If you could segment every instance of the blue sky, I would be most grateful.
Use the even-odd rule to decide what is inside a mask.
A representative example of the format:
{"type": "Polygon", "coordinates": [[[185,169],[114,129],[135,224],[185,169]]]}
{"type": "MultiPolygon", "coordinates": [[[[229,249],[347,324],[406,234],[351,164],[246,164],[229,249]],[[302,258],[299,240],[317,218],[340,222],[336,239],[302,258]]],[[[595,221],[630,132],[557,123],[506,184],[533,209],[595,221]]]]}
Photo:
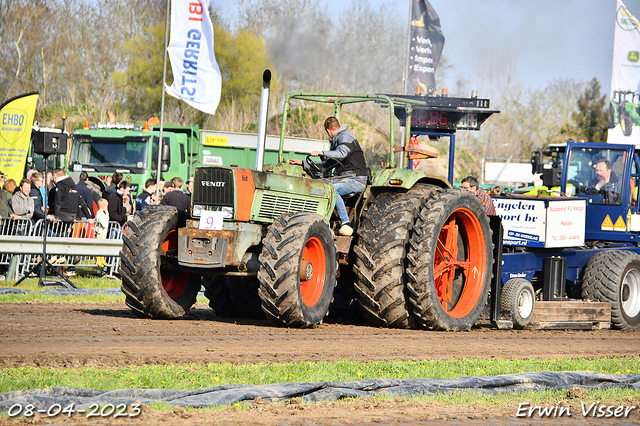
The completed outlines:
{"type": "MultiPolygon", "coordinates": [[[[473,87],[480,87],[481,70],[490,65],[500,70],[507,60],[514,67],[514,81],[537,87],[544,87],[551,81],[564,78],[588,81],[595,77],[599,79],[605,93],[609,91],[611,75],[616,0],[429,0],[439,16],[445,38],[443,54],[454,68],[448,75],[451,84],[456,76],[463,75],[473,87]]],[[[385,11],[396,16],[404,22],[408,21],[409,5],[411,0],[369,0],[375,8],[385,5],[385,11]]],[[[335,13],[344,12],[351,1],[339,0],[324,0],[335,13]]],[[[640,0],[625,0],[625,4],[634,16],[640,19],[640,0]]],[[[213,0],[226,13],[233,13],[235,1],[231,0],[213,0]]],[[[405,32],[398,37],[407,37],[405,32]]]]}

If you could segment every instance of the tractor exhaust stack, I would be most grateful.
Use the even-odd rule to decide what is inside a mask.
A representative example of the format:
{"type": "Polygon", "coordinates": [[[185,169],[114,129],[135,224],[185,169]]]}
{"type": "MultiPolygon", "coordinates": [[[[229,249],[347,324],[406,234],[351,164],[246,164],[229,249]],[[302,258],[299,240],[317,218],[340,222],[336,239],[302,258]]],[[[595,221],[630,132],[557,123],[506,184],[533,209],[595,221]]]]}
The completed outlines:
{"type": "Polygon", "coordinates": [[[256,155],[256,163],[255,168],[258,172],[263,170],[265,150],[266,146],[266,133],[268,117],[269,96],[270,92],[271,71],[268,69],[263,72],[263,79],[261,99],[259,123],[258,124],[258,137],[256,155]]]}

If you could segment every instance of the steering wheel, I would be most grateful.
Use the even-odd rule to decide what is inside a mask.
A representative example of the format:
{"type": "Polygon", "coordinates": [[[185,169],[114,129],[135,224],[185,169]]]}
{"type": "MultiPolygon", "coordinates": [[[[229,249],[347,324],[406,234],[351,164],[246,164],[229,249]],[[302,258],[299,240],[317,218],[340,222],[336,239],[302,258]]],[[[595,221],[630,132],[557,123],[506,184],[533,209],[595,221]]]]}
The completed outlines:
{"type": "Polygon", "coordinates": [[[308,172],[311,176],[311,178],[316,179],[320,179],[324,177],[324,170],[317,165],[319,164],[316,164],[315,160],[313,160],[311,155],[307,155],[306,157],[305,164],[307,164],[308,168],[308,172]]]}

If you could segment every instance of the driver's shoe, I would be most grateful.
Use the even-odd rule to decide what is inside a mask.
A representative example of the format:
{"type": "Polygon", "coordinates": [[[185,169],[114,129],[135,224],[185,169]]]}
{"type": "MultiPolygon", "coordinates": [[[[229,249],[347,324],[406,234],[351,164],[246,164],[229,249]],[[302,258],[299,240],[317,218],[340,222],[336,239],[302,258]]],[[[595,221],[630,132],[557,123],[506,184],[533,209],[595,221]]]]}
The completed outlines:
{"type": "Polygon", "coordinates": [[[349,224],[345,224],[343,225],[342,225],[338,232],[339,235],[342,236],[351,236],[353,233],[353,229],[349,224]]]}

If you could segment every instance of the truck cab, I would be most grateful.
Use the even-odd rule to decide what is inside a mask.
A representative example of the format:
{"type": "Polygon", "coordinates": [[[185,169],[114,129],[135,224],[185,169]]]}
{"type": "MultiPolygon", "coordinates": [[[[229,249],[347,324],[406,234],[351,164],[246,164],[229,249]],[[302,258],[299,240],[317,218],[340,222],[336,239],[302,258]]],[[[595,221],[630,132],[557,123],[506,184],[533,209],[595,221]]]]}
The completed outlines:
{"type": "MultiPolygon", "coordinates": [[[[141,191],[146,180],[154,175],[157,168],[159,132],[146,126],[136,126],[131,123],[100,123],[96,125],[85,124],[85,128],[73,132],[73,141],[69,161],[69,172],[87,172],[92,180],[104,189],[104,179],[115,172],[120,172],[131,185],[131,192],[136,193],[141,191]]],[[[163,134],[163,150],[161,158],[161,172],[167,172],[166,178],[177,176],[189,177],[191,153],[197,151],[199,142],[199,129],[195,126],[185,127],[165,126],[163,134]]]]}
{"type": "MultiPolygon", "coordinates": [[[[550,147],[544,154],[550,154],[549,168],[542,168],[544,183],[547,187],[560,186],[560,193],[586,202],[586,218],[585,241],[611,241],[637,244],[640,225],[638,198],[638,182],[640,166],[640,158],[635,146],[629,145],[569,141],[566,145],[550,147]],[[611,183],[598,189],[598,168],[607,169],[606,175],[611,183]]],[[[540,153],[534,155],[533,164],[540,170],[540,153]]]]}

